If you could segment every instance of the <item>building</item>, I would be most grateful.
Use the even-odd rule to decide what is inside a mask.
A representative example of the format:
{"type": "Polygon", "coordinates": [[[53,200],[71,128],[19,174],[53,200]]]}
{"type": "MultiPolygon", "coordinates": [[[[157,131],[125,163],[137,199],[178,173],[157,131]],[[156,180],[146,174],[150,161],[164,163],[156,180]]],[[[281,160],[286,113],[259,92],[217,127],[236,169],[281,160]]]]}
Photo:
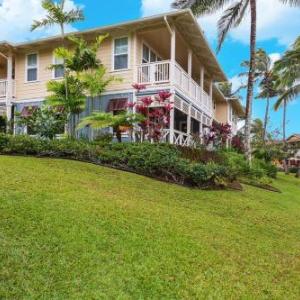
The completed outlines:
{"type": "Polygon", "coordinates": [[[295,167],[300,167],[300,134],[293,134],[286,140],[288,147],[293,155],[288,160],[288,166],[291,168],[295,167]]]}
{"type": "MultiPolygon", "coordinates": [[[[90,41],[94,40],[97,35],[109,33],[109,38],[105,40],[99,52],[99,57],[108,70],[109,74],[123,78],[122,82],[116,82],[110,85],[105,93],[92,106],[87,100],[87,107],[82,116],[90,114],[94,108],[106,111],[111,106],[111,101],[120,102],[119,109],[122,105],[120,101],[135,101],[144,94],[154,95],[161,90],[171,91],[175,108],[171,113],[170,120],[170,126],[167,138],[172,143],[188,144],[193,133],[201,135],[205,127],[210,126],[213,120],[222,123],[230,123],[235,134],[237,127],[237,120],[245,114],[243,108],[237,99],[226,99],[214,83],[221,82],[226,82],[227,78],[207,42],[202,31],[190,10],[183,10],[118,24],[75,33],[74,35],[81,36],[90,41]],[[137,95],[132,87],[133,83],[147,84],[147,90],[137,95]]],[[[41,106],[47,94],[46,83],[52,79],[60,79],[62,74],[58,69],[53,71],[48,68],[50,64],[56,63],[53,52],[56,47],[60,46],[61,38],[58,36],[19,44],[11,44],[7,42],[0,43],[0,114],[6,115],[8,120],[14,118],[16,112],[20,113],[30,106],[41,106]]]]}

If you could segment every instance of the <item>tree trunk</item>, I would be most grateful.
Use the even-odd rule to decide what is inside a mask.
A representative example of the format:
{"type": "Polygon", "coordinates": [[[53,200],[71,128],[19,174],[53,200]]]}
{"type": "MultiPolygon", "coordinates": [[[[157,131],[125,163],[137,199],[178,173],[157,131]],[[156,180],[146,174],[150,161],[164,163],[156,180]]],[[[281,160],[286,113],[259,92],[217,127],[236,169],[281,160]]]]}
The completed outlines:
{"type": "Polygon", "coordinates": [[[288,162],[288,157],[287,152],[288,152],[286,140],[286,108],[287,104],[286,100],[284,100],[283,107],[283,141],[284,161],[284,170],[285,174],[287,174],[289,173],[288,162]]]}
{"type": "Polygon", "coordinates": [[[266,143],[267,129],[268,121],[269,117],[269,114],[270,100],[268,96],[267,101],[267,102],[265,114],[264,124],[263,139],[264,144],[266,143]]]}
{"type": "Polygon", "coordinates": [[[256,0],[250,0],[251,16],[251,23],[250,46],[250,61],[248,81],[247,95],[246,110],[245,133],[245,153],[248,161],[251,163],[251,128],[252,108],[253,96],[255,64],[256,62],[255,58],[256,50],[256,28],[257,24],[256,23],[257,19],[256,4],[256,0]]]}

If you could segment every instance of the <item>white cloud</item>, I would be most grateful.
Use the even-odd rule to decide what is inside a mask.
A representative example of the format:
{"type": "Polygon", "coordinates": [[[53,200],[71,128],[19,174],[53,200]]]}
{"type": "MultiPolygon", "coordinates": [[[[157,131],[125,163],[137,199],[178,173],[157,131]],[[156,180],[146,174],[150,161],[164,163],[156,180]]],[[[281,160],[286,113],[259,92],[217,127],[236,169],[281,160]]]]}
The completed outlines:
{"type": "Polygon", "coordinates": [[[167,12],[171,10],[171,2],[172,4],[173,0],[142,0],[142,15],[144,16],[148,16],[162,13],[167,12]]]}
{"type": "Polygon", "coordinates": [[[275,63],[277,61],[281,58],[281,54],[279,53],[271,53],[270,55],[269,53],[270,60],[271,58],[272,66],[272,68],[275,63]]]}
{"type": "MultiPolygon", "coordinates": [[[[34,20],[38,20],[45,17],[45,13],[41,5],[41,0],[0,0],[0,40],[6,40],[12,42],[19,42],[37,38],[45,37],[51,35],[58,34],[60,29],[56,26],[45,29],[41,29],[31,33],[30,31],[30,27],[33,21],[34,20]]],[[[69,10],[75,7],[74,1],[70,0],[66,0],[66,10],[69,10]]],[[[67,32],[75,30],[72,26],[67,26],[66,29],[67,32]]]]}
{"type": "MultiPolygon", "coordinates": [[[[258,13],[257,36],[258,41],[262,41],[272,39],[277,39],[278,42],[283,45],[290,45],[295,39],[299,33],[300,23],[300,9],[286,5],[284,5],[278,0],[258,0],[258,13]]],[[[162,13],[170,10],[170,4],[174,1],[170,0],[142,0],[142,13],[144,16],[153,14],[162,13]]],[[[215,14],[199,18],[199,22],[209,39],[216,39],[217,35],[217,22],[221,14],[221,10],[215,14]]],[[[249,40],[250,17],[248,15],[238,28],[231,31],[230,36],[232,39],[248,44],[249,40]]]]}

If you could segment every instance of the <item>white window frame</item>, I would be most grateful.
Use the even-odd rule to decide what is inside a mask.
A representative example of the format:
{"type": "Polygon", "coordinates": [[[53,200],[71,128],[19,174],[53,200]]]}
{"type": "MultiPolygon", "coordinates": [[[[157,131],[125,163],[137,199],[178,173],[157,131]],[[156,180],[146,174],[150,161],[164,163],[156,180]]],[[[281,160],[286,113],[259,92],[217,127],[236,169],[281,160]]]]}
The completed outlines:
{"type": "Polygon", "coordinates": [[[28,83],[34,83],[39,81],[39,53],[37,52],[33,52],[31,53],[27,53],[25,56],[25,82],[28,83]],[[37,69],[37,79],[33,81],[29,81],[28,78],[28,70],[31,69],[37,69]],[[35,67],[29,66],[28,65],[28,57],[31,55],[35,55],[37,56],[37,60],[36,65],[35,67]]]}
{"type": "Polygon", "coordinates": [[[144,64],[155,63],[155,62],[151,62],[151,52],[153,52],[156,56],[156,58],[160,58],[162,60],[156,60],[156,62],[158,62],[163,61],[163,59],[161,55],[159,55],[159,53],[152,48],[147,42],[143,41],[142,42],[141,60],[140,58],[141,64],[144,64]],[[143,55],[143,51],[145,45],[149,50],[149,58],[150,58],[149,62],[145,63],[143,63],[143,59],[144,59],[143,55]]]}
{"type": "MultiPolygon", "coordinates": [[[[55,66],[52,71],[52,79],[55,80],[59,80],[64,78],[64,76],[59,77],[55,77],[55,66]]],[[[53,51],[52,62],[53,66],[58,65],[55,60],[56,60],[56,57],[54,52],[53,51]]]]}
{"type": "MultiPolygon", "coordinates": [[[[112,72],[122,72],[130,70],[131,64],[130,55],[131,51],[131,47],[130,36],[128,35],[124,36],[121,36],[113,38],[112,43],[112,69],[111,67],[112,72]],[[128,46],[128,49],[126,54],[128,55],[128,59],[127,68],[119,69],[115,69],[115,55],[116,57],[115,50],[115,41],[121,39],[125,39],[123,38],[127,38],[128,43],[127,48],[128,46]]],[[[125,53],[121,54],[117,54],[120,55],[125,55],[125,53]]]]}

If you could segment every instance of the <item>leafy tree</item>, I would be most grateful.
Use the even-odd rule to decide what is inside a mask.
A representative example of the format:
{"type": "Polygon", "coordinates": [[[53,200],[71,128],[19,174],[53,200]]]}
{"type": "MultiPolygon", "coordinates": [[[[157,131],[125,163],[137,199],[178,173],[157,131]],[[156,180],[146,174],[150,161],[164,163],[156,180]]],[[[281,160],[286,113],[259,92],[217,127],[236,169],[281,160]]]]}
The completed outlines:
{"type": "Polygon", "coordinates": [[[17,123],[21,126],[26,126],[28,130],[42,138],[53,139],[58,134],[63,133],[64,129],[65,119],[65,115],[63,111],[55,109],[45,106],[41,108],[33,110],[31,116],[23,117],[19,116],[17,123]]]}
{"type": "Polygon", "coordinates": [[[134,125],[137,123],[143,122],[145,118],[140,114],[133,113],[129,112],[125,112],[117,115],[114,115],[110,113],[99,112],[97,113],[93,113],[92,115],[82,119],[77,128],[80,129],[89,126],[94,129],[101,129],[109,127],[113,127],[115,129],[118,141],[121,142],[122,140],[122,127],[125,127],[127,129],[132,130],[134,125]]]}
{"type": "Polygon", "coordinates": [[[67,81],[67,90],[66,90],[64,82],[52,80],[47,85],[48,92],[50,92],[50,95],[46,97],[46,103],[53,107],[63,107],[66,113],[67,117],[67,131],[70,136],[75,137],[75,126],[73,126],[75,121],[75,116],[79,114],[84,111],[86,102],[86,96],[84,93],[84,87],[81,81],[76,77],[72,75],[69,75],[67,81]]]}
{"type": "MultiPolygon", "coordinates": [[[[287,154],[288,148],[286,141],[286,124],[287,104],[291,101],[295,99],[300,93],[300,84],[299,80],[300,76],[300,37],[298,37],[294,43],[291,49],[287,51],[280,60],[275,63],[274,69],[278,77],[277,84],[277,88],[283,91],[280,95],[273,108],[277,111],[281,107],[283,107],[283,121],[282,125],[283,135],[284,150],[287,154]]],[[[288,172],[287,161],[287,156],[284,161],[284,166],[286,173],[288,172]]]]}
{"type": "Polygon", "coordinates": [[[65,11],[65,0],[60,0],[60,2],[56,2],[52,0],[42,0],[42,6],[47,13],[46,17],[40,20],[35,20],[31,27],[31,32],[39,28],[50,27],[55,25],[59,25],[61,31],[61,35],[63,42],[65,38],[65,25],[74,23],[80,21],[84,20],[84,17],[82,9],[78,8],[73,9],[69,11],[65,11]]]}
{"type": "MultiPolygon", "coordinates": [[[[251,138],[250,134],[251,130],[251,122],[253,98],[253,94],[255,75],[255,66],[256,42],[257,20],[257,0],[174,0],[173,7],[182,9],[187,8],[191,8],[195,15],[198,16],[203,14],[212,13],[224,8],[225,5],[230,5],[224,12],[218,23],[219,34],[218,35],[218,45],[217,50],[219,51],[229,31],[233,28],[238,27],[246,15],[249,7],[250,9],[251,18],[250,33],[250,53],[247,94],[246,109],[245,138],[245,150],[248,160],[251,161],[251,138]]],[[[300,6],[300,0],[278,0],[283,3],[293,6],[300,6]]]]}

